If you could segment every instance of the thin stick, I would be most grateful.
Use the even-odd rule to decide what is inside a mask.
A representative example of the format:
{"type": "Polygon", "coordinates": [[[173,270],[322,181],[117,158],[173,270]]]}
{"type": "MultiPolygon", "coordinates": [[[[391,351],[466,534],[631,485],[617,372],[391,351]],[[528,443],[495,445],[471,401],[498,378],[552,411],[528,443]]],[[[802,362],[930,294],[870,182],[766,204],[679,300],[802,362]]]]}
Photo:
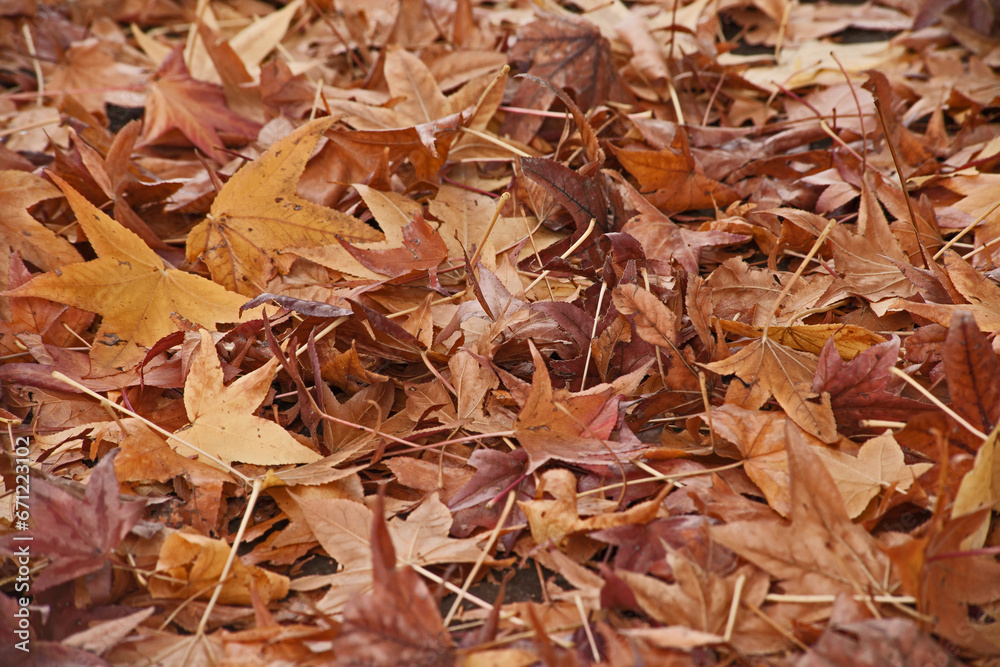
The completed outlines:
{"type": "Polygon", "coordinates": [[[976,254],[985,250],[990,247],[1000,243],[1000,236],[987,242],[980,246],[976,247],[971,251],[963,255],[962,258],[968,260],[976,254]]]}
{"type": "Polygon", "coordinates": [[[704,372],[700,370],[698,372],[698,378],[705,410],[706,420],[708,424],[712,447],[713,452],[716,450],[716,442],[714,434],[714,429],[712,421],[712,413],[711,406],[707,390],[707,381],[704,372]]]}
{"type": "MultiPolygon", "coordinates": [[[[800,595],[781,594],[767,594],[765,598],[766,602],[781,602],[803,604],[824,604],[834,602],[838,596],[830,594],[800,595]]],[[[876,595],[869,596],[865,595],[854,595],[853,599],[859,601],[867,600],[878,603],[895,604],[917,604],[917,598],[910,596],[876,595]]]]}
{"type": "MultiPolygon", "coordinates": [[[[676,480],[688,477],[711,474],[741,467],[745,462],[741,460],[732,464],[704,470],[692,471],[670,475],[665,475],[660,473],[648,478],[628,480],[628,485],[637,485],[645,483],[660,481],[667,481],[674,482],[676,480]]],[[[605,491],[622,487],[623,483],[620,482],[582,491],[577,493],[578,498],[583,496],[601,493],[605,491]]]]}
{"type": "Polygon", "coordinates": [[[459,593],[444,620],[445,627],[449,626],[467,593],[475,577],[485,561],[500,535],[512,509],[517,495],[516,491],[512,490],[508,495],[504,508],[497,523],[481,553],[465,580],[459,593]]]}
{"type": "Polygon", "coordinates": [[[768,330],[781,304],[790,291],[791,288],[804,271],[809,262],[818,251],[834,227],[837,223],[835,219],[830,221],[821,233],[812,247],[795,273],[782,290],[773,305],[762,331],[762,338],[766,339],[768,330]]]}
{"type": "MultiPolygon", "coordinates": [[[[349,319],[347,316],[342,316],[337,318],[317,334],[314,337],[313,341],[318,341],[328,335],[334,330],[349,319]]],[[[298,357],[302,355],[308,348],[308,344],[302,344],[295,352],[295,356],[298,357]]]]}
{"type": "Polygon", "coordinates": [[[1000,200],[998,200],[990,209],[981,215],[974,221],[961,230],[958,234],[945,243],[944,246],[937,251],[933,257],[934,260],[939,259],[951,246],[955,244],[966,234],[979,224],[1000,207],[1000,200]]]}
{"type": "Polygon", "coordinates": [[[55,371],[51,376],[98,400],[106,407],[108,406],[140,421],[150,428],[167,438],[172,439],[189,448],[200,455],[212,461],[239,478],[249,485],[253,480],[235,469],[222,460],[177,436],[129,409],[115,403],[59,372],[55,371]]]}
{"type": "Polygon", "coordinates": [[[585,633],[587,637],[594,661],[599,662],[601,658],[588,620],[586,611],[583,605],[582,599],[579,592],[574,592],[574,601],[580,615],[585,633]]]}
{"type": "Polygon", "coordinates": [[[746,580],[746,574],[740,574],[736,581],[728,618],[724,634],[724,638],[727,643],[731,640],[736,620],[737,613],[739,606],[743,588],[746,580]]]}
{"type": "MultiPolygon", "coordinates": [[[[582,236],[568,249],[560,255],[560,259],[565,259],[579,248],[590,235],[596,225],[596,218],[591,218],[588,228],[582,236]]],[[[549,275],[550,270],[546,269],[524,290],[526,296],[535,285],[549,275]]]]}
{"type": "MultiPolygon", "coordinates": [[[[531,229],[526,217],[524,216],[522,207],[521,212],[521,217],[523,222],[538,265],[541,267],[543,263],[541,259],[540,254],[533,235],[536,230],[543,224],[539,221],[534,230],[531,229]]],[[[555,301],[555,297],[550,283],[546,277],[545,281],[549,294],[551,300],[555,301]]]]}
{"type": "MultiPolygon", "coordinates": [[[[198,626],[196,633],[191,644],[186,651],[182,664],[189,664],[190,654],[196,644],[205,639],[205,630],[213,610],[221,594],[224,582],[228,577],[237,556],[237,551],[247,527],[253,514],[253,510],[263,485],[263,478],[256,478],[253,482],[253,487],[239,528],[220,576],[198,626]]],[[[211,652],[210,645],[206,645],[207,650],[211,652]]]]}
{"type": "Polygon", "coordinates": [[[500,216],[502,208],[510,198],[510,192],[503,192],[498,201],[492,218],[476,249],[474,254],[469,263],[473,270],[482,252],[482,250],[500,216]]]}
{"type": "Polygon", "coordinates": [[[925,262],[927,262],[927,257],[926,250],[921,239],[921,232],[917,225],[917,219],[906,183],[906,178],[902,171],[902,166],[899,160],[895,146],[889,135],[887,122],[883,106],[888,101],[876,99],[875,106],[883,131],[887,145],[895,167],[909,215],[914,232],[916,241],[921,251],[921,255],[925,262]]]}
{"type": "Polygon", "coordinates": [[[985,441],[988,436],[976,428],[956,413],[942,402],[930,392],[908,375],[897,368],[893,367],[889,370],[901,378],[913,387],[939,408],[978,438],[985,441]]]}
{"type": "Polygon", "coordinates": [[[861,420],[860,425],[865,428],[878,428],[901,429],[907,426],[905,422],[882,420],[861,420]]]}
{"type": "Polygon", "coordinates": [[[580,392],[584,391],[587,376],[593,348],[593,340],[596,334],[596,329],[599,321],[601,308],[607,286],[606,282],[602,281],[591,333],[591,343],[587,347],[587,352],[580,385],[580,392]]]}
{"type": "MultiPolygon", "coordinates": [[[[456,300],[466,295],[467,289],[456,293],[448,297],[444,297],[431,302],[431,306],[438,305],[456,300]]],[[[417,311],[422,307],[423,304],[386,315],[387,319],[393,319],[407,315],[417,311]]]]}
{"type": "MultiPolygon", "coordinates": [[[[654,348],[655,357],[661,378],[661,383],[665,391],[667,389],[666,378],[662,362],[662,359],[659,345],[655,345],[654,348]]],[[[650,286],[648,277],[648,273],[645,267],[642,270],[643,277],[646,291],[650,292],[650,286]]]]}
{"type": "Polygon", "coordinates": [[[222,584],[228,577],[237,556],[238,548],[253,515],[253,511],[263,486],[263,478],[256,478],[253,482],[253,487],[239,528],[232,545],[227,559],[212,597],[208,604],[197,629],[197,635],[203,635],[213,609],[217,602],[222,590],[222,584]]]}
{"type": "Polygon", "coordinates": [[[36,106],[41,107],[43,103],[43,98],[45,93],[44,78],[40,63],[34,43],[29,25],[26,23],[22,25],[22,31],[25,39],[29,54],[32,60],[38,88],[38,96],[36,100],[36,106]]]}
{"type": "MultiPolygon", "coordinates": [[[[472,128],[462,127],[459,129],[464,132],[480,138],[503,148],[520,157],[533,157],[532,155],[496,137],[472,128]]],[[[490,159],[495,161],[495,158],[490,159]]]]}
{"type": "Polygon", "coordinates": [[[458,397],[458,393],[452,384],[447,381],[430,361],[427,355],[426,351],[421,350],[420,355],[425,365],[431,373],[453,396],[458,397]]]}

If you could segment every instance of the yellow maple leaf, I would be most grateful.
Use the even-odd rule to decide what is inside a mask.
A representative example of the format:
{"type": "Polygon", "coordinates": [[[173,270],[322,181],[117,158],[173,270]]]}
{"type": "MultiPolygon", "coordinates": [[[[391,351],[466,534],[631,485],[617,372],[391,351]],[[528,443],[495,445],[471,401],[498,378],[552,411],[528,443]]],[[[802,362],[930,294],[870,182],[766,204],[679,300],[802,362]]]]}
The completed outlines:
{"type": "Polygon", "coordinates": [[[177,329],[172,314],[214,330],[217,323],[242,321],[239,309],[245,299],[202,277],[166,266],[163,261],[135,234],[107,216],[60,178],[50,175],[64,193],[98,258],[92,261],[69,264],[57,270],[41,275],[5,295],[40,297],[100,314],[103,319],[90,352],[92,376],[101,376],[134,367],[159,339],[177,329]]]}
{"type": "Polygon", "coordinates": [[[293,255],[281,256],[281,251],[297,247],[331,246],[343,271],[356,275],[367,276],[371,274],[340,246],[339,239],[354,242],[380,241],[384,238],[381,233],[354,217],[300,198],[295,193],[299,178],[320,137],[335,121],[328,117],[307,123],[273,145],[262,155],[239,170],[225,185],[217,196],[206,219],[191,231],[187,240],[187,257],[189,261],[201,260],[207,265],[214,281],[230,289],[252,297],[264,292],[267,282],[291,263],[293,255]]]}
{"type": "MultiPolygon", "coordinates": [[[[223,385],[223,373],[210,333],[202,329],[200,346],[185,382],[184,402],[190,426],[175,433],[185,441],[229,463],[236,461],[260,465],[272,465],[306,463],[321,459],[320,455],[299,442],[277,423],[252,415],[266,397],[279,362],[274,358],[264,365],[227,386],[223,385]]],[[[172,439],[169,443],[185,455],[193,454],[190,449],[172,439]]]]}

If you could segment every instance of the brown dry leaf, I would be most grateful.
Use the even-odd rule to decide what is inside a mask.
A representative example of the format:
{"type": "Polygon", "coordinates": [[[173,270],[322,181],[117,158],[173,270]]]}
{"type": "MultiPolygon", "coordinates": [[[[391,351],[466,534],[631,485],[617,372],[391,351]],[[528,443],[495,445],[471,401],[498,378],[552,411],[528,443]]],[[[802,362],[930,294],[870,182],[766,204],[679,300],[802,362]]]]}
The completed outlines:
{"type": "MultiPolygon", "coordinates": [[[[796,325],[784,327],[768,327],[767,337],[792,349],[819,355],[827,341],[832,338],[839,354],[846,361],[853,359],[861,352],[871,347],[886,342],[883,337],[859,326],[838,324],[827,325],[796,325]]],[[[762,334],[762,328],[728,320],[716,320],[723,330],[740,336],[759,338],[762,334]]]]}
{"type": "Polygon", "coordinates": [[[450,666],[454,664],[451,639],[444,625],[439,606],[423,581],[412,568],[397,569],[396,547],[384,517],[384,499],[382,493],[377,498],[370,528],[371,540],[371,557],[374,589],[371,593],[353,598],[344,611],[344,627],[334,642],[335,665],[357,665],[360,661],[373,665],[405,664],[450,666]]]}
{"type": "Polygon", "coordinates": [[[764,495],[770,507],[783,516],[788,516],[791,511],[790,483],[786,442],[789,433],[812,446],[823,447],[823,442],[804,432],[785,415],[779,412],[766,412],[744,409],[731,403],[712,410],[712,428],[722,437],[736,445],[744,461],[743,469],[764,495]]]}
{"type": "Polygon", "coordinates": [[[82,261],[82,257],[65,238],[59,236],[33,218],[26,210],[41,201],[61,196],[60,191],[42,178],[23,171],[0,171],[0,234],[15,251],[19,251],[25,260],[47,271],[66,265],[82,261]]]}
{"type": "Polygon", "coordinates": [[[772,651],[780,646],[780,640],[750,611],[763,604],[770,582],[766,573],[750,566],[745,566],[724,576],[705,571],[694,562],[671,550],[666,554],[666,560],[673,574],[673,583],[669,584],[650,576],[619,570],[615,574],[625,582],[633,593],[640,608],[657,622],[675,628],[685,628],[701,633],[696,642],[682,647],[723,643],[738,580],[743,579],[740,601],[747,606],[737,610],[737,629],[729,640],[742,651],[755,653],[772,651]]]}
{"type": "MultiPolygon", "coordinates": [[[[229,463],[236,461],[261,465],[272,465],[306,463],[319,460],[321,456],[297,440],[286,430],[274,422],[253,415],[267,395],[278,366],[278,360],[274,358],[256,370],[243,376],[228,386],[223,385],[223,374],[212,337],[207,331],[201,330],[200,344],[185,383],[184,402],[190,426],[175,432],[176,436],[229,463]]],[[[170,444],[184,456],[195,454],[180,441],[171,440],[170,444]]],[[[205,459],[206,464],[214,463],[205,459]]]]}
{"type": "MultiPolygon", "coordinates": [[[[45,299],[26,297],[2,298],[9,304],[9,317],[0,317],[0,353],[14,355],[21,351],[22,342],[15,337],[24,333],[38,334],[44,343],[62,347],[71,346],[80,334],[89,328],[94,318],[93,314],[74,308],[61,305],[45,299]]],[[[8,285],[9,289],[14,289],[29,282],[32,276],[17,254],[11,254],[8,274],[9,280],[8,285]]]]}
{"type": "Polygon", "coordinates": [[[240,307],[246,300],[199,276],[170,268],[134,234],[97,209],[66,183],[59,183],[99,259],[64,266],[59,271],[41,275],[15,290],[8,292],[7,296],[33,296],[48,299],[100,314],[103,318],[90,353],[92,365],[91,374],[97,376],[133,368],[159,339],[178,329],[171,316],[176,315],[194,323],[214,329],[218,322],[241,322],[240,307]]]}
{"type": "Polygon", "coordinates": [[[23,474],[19,483],[33,493],[31,505],[23,498],[18,504],[23,513],[17,516],[21,526],[19,532],[0,537],[0,553],[16,561],[26,553],[45,554],[49,564],[31,581],[34,590],[41,591],[85,575],[91,575],[109,566],[109,559],[119,544],[142,517],[145,503],[122,501],[113,463],[115,455],[113,451],[93,469],[85,493],[74,493],[75,489],[23,474]],[[22,535],[29,515],[32,527],[22,535]]]}
{"type": "Polygon", "coordinates": [[[991,333],[1000,328],[1000,288],[956,253],[949,250],[944,257],[944,263],[947,274],[957,290],[969,302],[960,304],[923,303],[899,299],[893,301],[893,307],[905,310],[938,323],[945,327],[950,326],[954,314],[959,311],[971,311],[981,330],[986,333],[991,333]]]}
{"type": "Polygon", "coordinates": [[[758,338],[748,344],[732,357],[705,365],[708,370],[723,375],[735,374],[749,387],[759,386],[766,395],[772,395],[793,420],[806,432],[817,437],[824,442],[831,443],[838,439],[836,424],[830,404],[829,396],[821,397],[821,403],[812,402],[810,388],[817,366],[816,357],[776,343],[767,338],[758,338]]]}
{"type": "Polygon", "coordinates": [[[891,433],[887,432],[864,443],[855,457],[844,452],[830,449],[817,449],[825,465],[842,496],[847,513],[852,518],[858,517],[881,491],[890,489],[904,494],[917,479],[934,465],[930,463],[905,464],[903,451],[891,433]]]}
{"type": "Polygon", "coordinates": [[[569,470],[557,469],[544,472],[538,486],[537,495],[548,494],[554,496],[555,500],[537,499],[518,503],[525,515],[535,543],[541,546],[550,542],[562,547],[572,534],[609,529],[614,527],[648,523],[656,518],[662,497],[666,495],[666,489],[652,499],[638,504],[625,511],[601,513],[582,519],[578,512],[579,497],[576,490],[577,479],[569,470]]]}
{"type": "Polygon", "coordinates": [[[944,370],[953,409],[970,424],[984,433],[990,433],[1000,421],[1000,364],[986,336],[980,330],[972,312],[959,310],[953,313],[943,350],[944,370]]]}
{"type": "Polygon", "coordinates": [[[141,141],[142,145],[154,145],[171,142],[171,130],[177,130],[208,156],[221,164],[228,162],[229,158],[219,132],[234,135],[244,141],[256,138],[260,125],[234,113],[226,105],[224,92],[220,86],[193,79],[184,62],[182,49],[178,47],[166,59],[148,85],[148,99],[146,105],[146,116],[141,141]]]}
{"type": "MultiPolygon", "coordinates": [[[[153,598],[184,599],[196,596],[205,599],[210,598],[220,578],[232,547],[224,541],[186,532],[174,532],[167,537],[162,546],[156,566],[157,574],[150,579],[149,590],[153,598]]],[[[218,599],[221,604],[251,605],[253,595],[257,595],[265,603],[283,598],[288,594],[289,582],[287,577],[253,566],[244,565],[238,557],[233,563],[218,599]]]]}
{"type": "Polygon", "coordinates": [[[681,154],[668,148],[658,151],[643,150],[630,148],[613,148],[614,155],[626,170],[636,178],[643,194],[653,206],[668,212],[680,212],[695,209],[724,208],[738,199],[738,195],[731,187],[713,180],[704,175],[689,153],[685,142],[681,154]]]}
{"type": "Polygon", "coordinates": [[[424,219],[422,214],[417,210],[411,222],[402,228],[403,247],[386,249],[366,249],[358,248],[341,239],[342,244],[355,259],[371,271],[394,278],[433,269],[446,260],[448,256],[447,248],[440,236],[424,219]]]}
{"type": "MultiPolygon", "coordinates": [[[[988,508],[996,508],[1000,502],[1000,458],[997,451],[998,430],[996,428],[977,451],[973,467],[963,477],[955,496],[951,511],[951,518],[955,519],[988,508]]],[[[986,514],[979,527],[963,541],[962,548],[966,550],[982,549],[986,540],[990,523],[986,514]]]]}
{"type": "Polygon", "coordinates": [[[344,272],[368,276],[369,272],[338,244],[342,240],[357,242],[382,240],[384,235],[353,217],[305,200],[295,194],[299,177],[321,136],[333,123],[333,118],[323,118],[304,125],[274,144],[261,156],[238,171],[225,185],[213,202],[211,212],[205,220],[189,233],[187,240],[187,256],[190,261],[202,260],[208,266],[214,280],[229,289],[251,297],[266,291],[267,282],[279,272],[285,272],[293,259],[290,255],[282,256],[285,250],[306,246],[332,246],[326,250],[336,258],[344,272]]]}
{"type": "MultiPolygon", "coordinates": [[[[343,571],[323,579],[333,587],[319,605],[328,611],[340,611],[352,595],[369,590],[372,585],[372,572],[371,565],[373,512],[363,504],[351,500],[304,498],[293,494],[317,540],[326,552],[344,567],[343,571]]],[[[425,566],[440,563],[473,563],[482,555],[481,538],[456,539],[448,537],[453,515],[434,493],[404,519],[393,519],[386,524],[395,550],[397,566],[418,565],[425,566]]]]}
{"type": "Polygon", "coordinates": [[[614,289],[612,296],[615,307],[624,315],[636,314],[635,323],[637,333],[648,343],[675,351],[677,341],[676,318],[673,312],[652,293],[636,285],[622,285],[614,289]]]}
{"type": "MultiPolygon", "coordinates": [[[[530,67],[521,69],[562,89],[568,87],[575,90],[577,103],[584,112],[607,101],[623,102],[629,98],[613,65],[610,45],[592,23],[565,15],[550,15],[523,26],[518,32],[516,44],[509,54],[512,61],[530,63],[530,67]]],[[[523,82],[509,104],[515,107],[545,110],[556,100],[556,94],[547,88],[530,82],[523,82]]],[[[542,123],[542,119],[535,116],[509,116],[500,129],[500,133],[522,143],[530,142],[542,123]]]]}
{"type": "Polygon", "coordinates": [[[871,535],[862,527],[852,523],[845,510],[843,500],[833,480],[815,449],[793,437],[788,437],[787,447],[791,485],[791,522],[736,522],[710,529],[714,539],[767,572],[781,583],[785,593],[793,594],[868,594],[884,591],[885,582],[890,581],[889,562],[871,535]]]}
{"type": "Polygon", "coordinates": [[[618,399],[612,385],[599,385],[585,391],[573,394],[566,389],[554,389],[543,359],[532,343],[531,350],[535,365],[535,369],[529,395],[514,425],[515,437],[528,454],[530,462],[529,473],[551,459],[580,463],[603,464],[618,463],[640,455],[647,447],[642,443],[618,443],[607,440],[618,419],[618,399]]]}

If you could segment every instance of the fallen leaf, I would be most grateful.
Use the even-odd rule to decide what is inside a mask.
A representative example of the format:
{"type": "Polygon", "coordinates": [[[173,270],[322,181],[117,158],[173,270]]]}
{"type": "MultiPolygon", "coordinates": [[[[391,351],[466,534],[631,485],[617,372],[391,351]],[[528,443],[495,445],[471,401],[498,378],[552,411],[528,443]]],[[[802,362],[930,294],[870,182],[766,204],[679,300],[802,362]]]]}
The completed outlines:
{"type": "Polygon", "coordinates": [[[41,224],[28,213],[28,209],[39,202],[61,196],[60,191],[38,176],[22,171],[0,171],[0,192],[3,196],[0,206],[0,232],[15,251],[19,251],[25,259],[40,268],[47,271],[69,264],[82,261],[82,258],[68,241],[41,224]]]}
{"type": "Polygon", "coordinates": [[[135,235],[98,210],[68,185],[58,181],[99,259],[67,265],[58,270],[38,276],[15,290],[7,292],[6,296],[31,296],[48,299],[100,314],[103,318],[90,353],[92,364],[91,374],[97,376],[132,368],[159,339],[178,329],[171,317],[175,314],[187,320],[213,329],[220,322],[237,322],[241,320],[239,309],[244,299],[196,275],[170,268],[135,235]]]}
{"type": "Polygon", "coordinates": [[[171,130],[177,130],[208,156],[221,164],[228,162],[229,158],[219,132],[232,134],[247,140],[256,138],[260,125],[238,115],[226,106],[224,92],[220,86],[193,78],[184,62],[182,49],[178,47],[173,50],[148,84],[148,97],[146,107],[146,118],[141,139],[142,145],[154,145],[168,141],[171,130]]]}
{"type": "Polygon", "coordinates": [[[43,555],[51,562],[31,581],[32,590],[41,591],[95,572],[107,566],[119,544],[142,517],[146,502],[122,501],[119,496],[119,488],[113,464],[114,453],[107,456],[94,468],[84,493],[77,495],[44,479],[32,477],[24,486],[31,491],[31,497],[19,504],[18,521],[31,521],[32,526],[28,531],[4,535],[0,539],[0,552],[11,558],[23,553],[43,555]]]}
{"type": "Polygon", "coordinates": [[[344,260],[340,269],[349,273],[355,266],[363,275],[366,270],[339,246],[340,239],[351,241],[379,241],[384,235],[353,217],[306,201],[295,194],[296,185],[306,163],[322,135],[334,123],[332,118],[321,118],[302,126],[270,147],[266,153],[242,168],[227,182],[213,203],[210,215],[187,235],[187,256],[190,261],[202,260],[208,266],[214,280],[229,289],[251,297],[266,291],[267,282],[291,263],[292,255],[281,256],[288,249],[306,246],[334,246],[334,256],[344,260]]]}
{"type": "MultiPolygon", "coordinates": [[[[152,576],[149,586],[150,593],[154,598],[181,599],[196,597],[207,599],[212,598],[215,585],[219,583],[232,546],[221,540],[191,533],[173,532],[164,541],[156,566],[158,576],[152,576]]],[[[280,600],[288,594],[289,581],[286,577],[252,566],[245,566],[238,557],[233,562],[218,598],[222,604],[250,605],[253,595],[257,595],[265,604],[272,600],[280,600]]]]}

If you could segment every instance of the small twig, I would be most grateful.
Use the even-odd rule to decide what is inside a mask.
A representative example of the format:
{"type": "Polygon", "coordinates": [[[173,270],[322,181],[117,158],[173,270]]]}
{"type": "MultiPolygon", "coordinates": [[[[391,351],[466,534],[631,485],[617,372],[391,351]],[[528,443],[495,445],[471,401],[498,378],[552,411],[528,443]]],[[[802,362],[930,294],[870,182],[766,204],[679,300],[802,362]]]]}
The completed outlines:
{"type": "Polygon", "coordinates": [[[592,327],[590,344],[587,347],[587,351],[579,391],[584,391],[587,376],[589,369],[589,364],[592,356],[593,342],[600,317],[600,313],[603,300],[607,286],[606,282],[602,281],[592,327]]]}
{"type": "Polygon", "coordinates": [[[972,425],[942,402],[929,391],[904,372],[897,368],[893,367],[889,370],[912,386],[929,400],[971,433],[978,438],[985,441],[988,436],[984,433],[972,425]]]}
{"type": "MultiPolygon", "coordinates": [[[[565,252],[560,255],[560,259],[565,259],[578,249],[590,235],[596,225],[596,218],[591,218],[588,228],[581,237],[568,248],[565,252]]],[[[526,296],[535,285],[549,275],[550,270],[546,269],[530,284],[523,290],[526,296]]]]}
{"type": "Polygon", "coordinates": [[[736,582],[732,599],[728,618],[723,637],[728,644],[731,640],[736,620],[737,612],[739,608],[742,592],[746,579],[746,575],[741,573],[738,577],[736,582]]]}
{"type": "Polygon", "coordinates": [[[500,535],[513,507],[518,492],[512,490],[508,494],[506,503],[498,521],[480,555],[465,580],[462,587],[444,620],[444,626],[449,626],[460,606],[462,600],[466,598],[467,593],[475,577],[485,561],[500,535]]]}
{"type": "Polygon", "coordinates": [[[948,241],[937,251],[933,257],[934,260],[939,259],[950,247],[954,245],[966,234],[978,225],[1000,207],[1000,200],[998,200],[991,208],[976,219],[948,241]]]}
{"type": "Polygon", "coordinates": [[[476,249],[473,256],[468,264],[474,269],[477,262],[482,252],[484,246],[493,230],[494,227],[500,216],[502,208],[510,198],[510,192],[503,192],[497,203],[493,216],[476,249]]]}
{"type": "Polygon", "coordinates": [[[248,485],[252,483],[252,479],[238,471],[221,459],[203,450],[195,445],[168,431],[131,410],[111,401],[58,371],[54,371],[51,376],[100,401],[102,405],[119,411],[142,422],[148,427],[169,439],[174,440],[215,463],[239,478],[248,485]]]}
{"type": "Polygon", "coordinates": [[[574,601],[581,618],[583,627],[591,650],[592,656],[595,662],[599,662],[601,658],[596,642],[589,624],[589,621],[579,592],[574,592],[574,601]]]}

